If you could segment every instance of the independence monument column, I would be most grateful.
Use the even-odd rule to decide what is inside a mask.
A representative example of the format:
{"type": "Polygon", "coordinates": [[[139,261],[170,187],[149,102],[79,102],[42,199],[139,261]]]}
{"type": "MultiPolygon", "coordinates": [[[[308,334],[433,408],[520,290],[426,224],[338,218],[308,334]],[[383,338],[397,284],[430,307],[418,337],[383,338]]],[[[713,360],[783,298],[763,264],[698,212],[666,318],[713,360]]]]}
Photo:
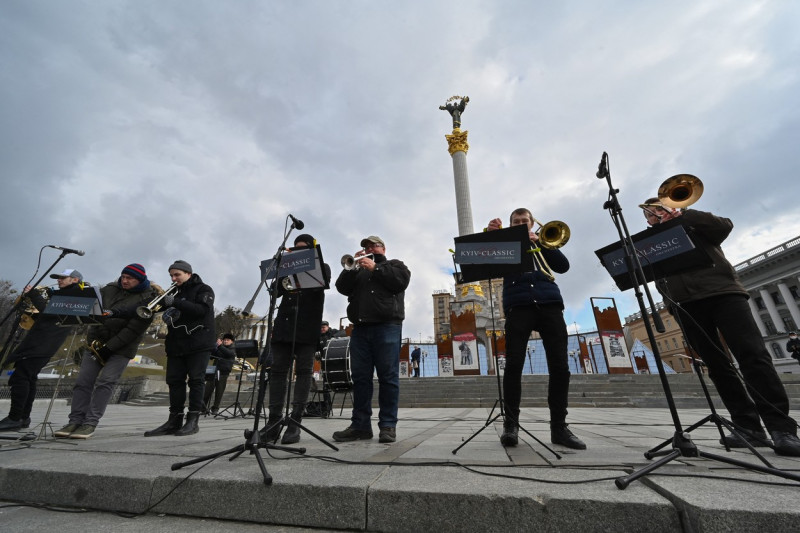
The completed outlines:
{"type": "Polygon", "coordinates": [[[469,100],[469,96],[452,96],[438,109],[448,111],[452,117],[453,127],[452,134],[445,136],[448,143],[448,150],[452,157],[454,174],[457,212],[459,236],[467,235],[474,233],[471,206],[466,156],[469,146],[467,142],[468,131],[461,131],[461,116],[469,100]]]}

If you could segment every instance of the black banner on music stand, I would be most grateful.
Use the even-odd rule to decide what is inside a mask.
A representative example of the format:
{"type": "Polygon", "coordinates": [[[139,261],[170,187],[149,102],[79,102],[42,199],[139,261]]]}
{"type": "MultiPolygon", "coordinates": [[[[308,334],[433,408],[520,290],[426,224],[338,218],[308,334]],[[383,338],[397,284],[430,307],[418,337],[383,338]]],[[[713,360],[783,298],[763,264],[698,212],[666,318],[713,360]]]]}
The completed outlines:
{"type": "Polygon", "coordinates": [[[454,238],[455,248],[454,260],[461,268],[460,283],[475,281],[500,278],[508,274],[534,270],[533,255],[528,253],[531,249],[531,243],[527,226],[518,225],[507,228],[461,236],[454,238]]]}

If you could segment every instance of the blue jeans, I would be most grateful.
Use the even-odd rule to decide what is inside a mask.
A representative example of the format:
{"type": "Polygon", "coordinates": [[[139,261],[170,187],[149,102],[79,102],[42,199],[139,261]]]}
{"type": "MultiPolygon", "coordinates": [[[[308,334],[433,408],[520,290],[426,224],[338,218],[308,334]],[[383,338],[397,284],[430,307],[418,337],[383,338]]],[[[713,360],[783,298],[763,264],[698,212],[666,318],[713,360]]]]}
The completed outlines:
{"type": "Polygon", "coordinates": [[[353,387],[353,409],[351,419],[351,427],[365,431],[371,431],[371,424],[373,388],[373,369],[377,374],[379,385],[379,413],[378,428],[396,428],[399,400],[399,355],[401,344],[402,324],[362,324],[354,326],[349,344],[353,387]]]}

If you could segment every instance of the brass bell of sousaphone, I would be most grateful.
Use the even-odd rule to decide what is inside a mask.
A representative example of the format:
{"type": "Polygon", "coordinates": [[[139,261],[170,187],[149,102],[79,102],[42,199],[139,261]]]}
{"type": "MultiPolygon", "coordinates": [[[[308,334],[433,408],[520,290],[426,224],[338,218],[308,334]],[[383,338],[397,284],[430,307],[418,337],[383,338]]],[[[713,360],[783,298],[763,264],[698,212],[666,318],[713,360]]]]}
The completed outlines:
{"type": "Polygon", "coordinates": [[[702,181],[695,176],[688,174],[679,174],[669,178],[662,183],[658,190],[657,196],[659,200],[664,206],[677,209],[682,209],[695,203],[702,196],[704,188],[702,181]]]}

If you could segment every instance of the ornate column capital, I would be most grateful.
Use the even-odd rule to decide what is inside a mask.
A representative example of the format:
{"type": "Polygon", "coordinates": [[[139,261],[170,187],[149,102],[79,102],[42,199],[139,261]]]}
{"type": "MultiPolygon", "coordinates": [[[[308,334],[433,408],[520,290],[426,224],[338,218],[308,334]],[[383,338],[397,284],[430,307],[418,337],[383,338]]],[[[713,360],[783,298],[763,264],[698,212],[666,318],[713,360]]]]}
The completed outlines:
{"type": "Polygon", "coordinates": [[[448,150],[451,156],[456,152],[462,151],[466,154],[468,152],[469,146],[467,141],[468,131],[461,131],[460,128],[454,128],[451,135],[445,135],[448,145],[448,150]]]}

